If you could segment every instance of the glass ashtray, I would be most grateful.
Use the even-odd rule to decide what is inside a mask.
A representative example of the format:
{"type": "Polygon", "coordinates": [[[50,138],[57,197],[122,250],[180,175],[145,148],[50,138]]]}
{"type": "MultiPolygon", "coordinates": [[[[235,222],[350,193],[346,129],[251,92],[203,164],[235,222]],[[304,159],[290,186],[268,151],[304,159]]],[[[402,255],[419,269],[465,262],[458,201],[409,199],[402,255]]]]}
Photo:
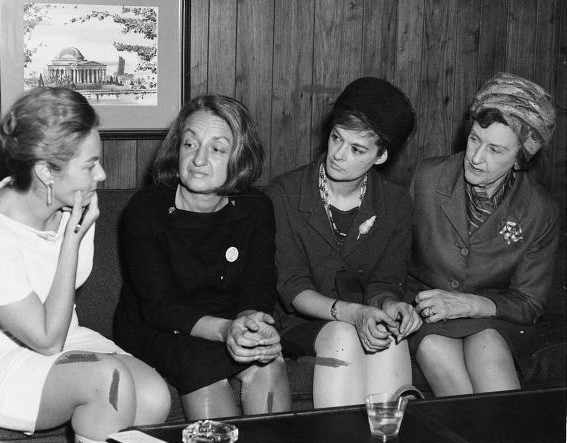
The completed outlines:
{"type": "Polygon", "coordinates": [[[183,443],[235,443],[238,439],[238,430],[236,426],[230,424],[217,421],[207,420],[200,420],[189,425],[183,430],[182,435],[183,443]]]}

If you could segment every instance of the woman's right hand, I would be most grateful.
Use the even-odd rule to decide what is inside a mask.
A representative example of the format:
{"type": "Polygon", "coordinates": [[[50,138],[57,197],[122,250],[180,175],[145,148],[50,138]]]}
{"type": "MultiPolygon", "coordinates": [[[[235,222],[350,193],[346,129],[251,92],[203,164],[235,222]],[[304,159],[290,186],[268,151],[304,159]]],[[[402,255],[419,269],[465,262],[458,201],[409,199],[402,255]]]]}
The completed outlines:
{"type": "Polygon", "coordinates": [[[100,213],[98,205],[98,197],[96,191],[93,195],[88,205],[83,207],[82,205],[83,201],[83,195],[81,191],[76,191],[74,195],[74,200],[69,221],[66,228],[65,237],[71,239],[76,239],[80,241],[98,217],[100,213]]]}
{"type": "Polygon", "coordinates": [[[277,357],[281,352],[280,336],[274,326],[274,319],[269,315],[262,312],[249,312],[239,316],[230,322],[227,330],[225,342],[229,353],[235,361],[245,363],[256,361],[263,363],[268,363],[277,357]]]}
{"type": "Polygon", "coordinates": [[[380,309],[372,306],[366,306],[360,305],[358,308],[354,318],[354,325],[356,329],[363,347],[367,352],[374,353],[385,349],[389,347],[393,340],[392,333],[388,330],[388,326],[393,329],[398,329],[398,324],[390,316],[380,309]]]}

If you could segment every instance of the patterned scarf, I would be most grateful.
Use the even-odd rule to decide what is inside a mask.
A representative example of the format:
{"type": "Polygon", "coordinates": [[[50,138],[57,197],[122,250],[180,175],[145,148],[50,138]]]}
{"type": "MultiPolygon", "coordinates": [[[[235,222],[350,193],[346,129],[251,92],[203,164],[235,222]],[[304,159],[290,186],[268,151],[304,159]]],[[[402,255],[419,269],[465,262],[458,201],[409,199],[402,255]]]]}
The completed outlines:
{"type": "Polygon", "coordinates": [[[496,209],[504,199],[513,185],[515,178],[515,172],[510,172],[505,178],[491,197],[486,192],[480,189],[475,188],[465,181],[466,195],[466,203],[469,232],[469,236],[480,227],[496,209]]]}

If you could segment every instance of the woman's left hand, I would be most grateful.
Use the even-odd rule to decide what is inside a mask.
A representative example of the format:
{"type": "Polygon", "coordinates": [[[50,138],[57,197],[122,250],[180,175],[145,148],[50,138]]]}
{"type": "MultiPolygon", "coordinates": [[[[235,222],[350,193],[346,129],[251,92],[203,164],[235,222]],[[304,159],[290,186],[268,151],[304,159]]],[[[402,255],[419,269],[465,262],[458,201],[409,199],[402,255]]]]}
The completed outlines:
{"type": "Polygon", "coordinates": [[[261,363],[266,363],[271,361],[281,354],[280,336],[273,325],[274,321],[270,315],[262,312],[252,312],[248,311],[240,314],[236,319],[231,322],[226,342],[228,350],[231,355],[236,361],[243,362],[248,362],[257,361],[261,363]]]}
{"type": "Polygon", "coordinates": [[[387,299],[382,303],[382,308],[387,314],[398,322],[399,326],[397,330],[394,330],[388,326],[389,331],[396,337],[396,342],[399,342],[415,331],[418,330],[422,323],[422,320],[419,314],[413,306],[407,303],[400,301],[391,299],[387,299]]]}
{"type": "Polygon", "coordinates": [[[419,292],[415,299],[416,301],[416,308],[426,323],[434,323],[446,320],[472,316],[475,299],[471,294],[466,294],[446,291],[439,289],[433,289],[419,292]]]}

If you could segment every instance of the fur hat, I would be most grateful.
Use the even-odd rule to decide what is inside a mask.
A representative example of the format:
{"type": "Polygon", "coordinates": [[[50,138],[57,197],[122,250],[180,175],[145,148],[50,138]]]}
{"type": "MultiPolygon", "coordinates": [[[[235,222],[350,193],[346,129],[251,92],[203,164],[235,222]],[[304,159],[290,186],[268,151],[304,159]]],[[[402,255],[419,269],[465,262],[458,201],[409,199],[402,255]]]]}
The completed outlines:
{"type": "Polygon", "coordinates": [[[365,122],[369,123],[371,127],[388,145],[388,149],[396,151],[402,148],[412,134],[415,126],[415,112],[409,100],[401,90],[385,80],[373,77],[362,77],[347,85],[334,104],[334,111],[341,109],[351,112],[355,115],[362,115],[365,122]]]}

